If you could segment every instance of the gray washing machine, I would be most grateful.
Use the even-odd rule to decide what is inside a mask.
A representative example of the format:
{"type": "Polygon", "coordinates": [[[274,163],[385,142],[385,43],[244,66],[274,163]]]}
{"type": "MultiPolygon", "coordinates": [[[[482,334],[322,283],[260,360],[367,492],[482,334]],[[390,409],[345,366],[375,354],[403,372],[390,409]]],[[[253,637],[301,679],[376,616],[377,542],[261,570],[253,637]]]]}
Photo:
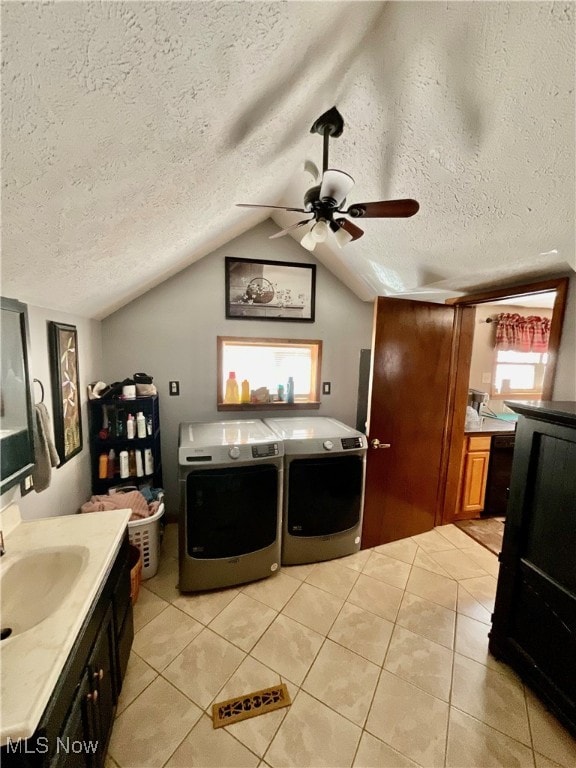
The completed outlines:
{"type": "Polygon", "coordinates": [[[283,490],[283,444],[276,434],[260,420],[184,423],[180,425],[178,457],[180,490],[179,540],[179,589],[184,592],[226,587],[264,578],[273,574],[280,566],[281,521],[283,490]]]}
{"type": "Polygon", "coordinates": [[[284,441],[284,495],[281,564],[286,565],[317,562],[351,554],[359,550],[361,540],[367,442],[364,434],[334,419],[326,417],[265,418],[265,422],[284,441]]]}

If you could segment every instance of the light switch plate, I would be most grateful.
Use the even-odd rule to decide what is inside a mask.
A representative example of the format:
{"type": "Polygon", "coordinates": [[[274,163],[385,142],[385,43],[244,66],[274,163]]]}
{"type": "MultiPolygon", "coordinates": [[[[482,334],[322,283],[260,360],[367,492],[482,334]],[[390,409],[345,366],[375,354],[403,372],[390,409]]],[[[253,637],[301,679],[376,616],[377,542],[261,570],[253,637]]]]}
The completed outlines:
{"type": "Polygon", "coordinates": [[[489,372],[486,372],[482,373],[482,383],[485,384],[490,384],[491,382],[491,375],[489,372]]]}
{"type": "Polygon", "coordinates": [[[170,396],[179,396],[180,392],[179,391],[179,381],[170,381],[169,384],[169,392],[170,396]]]}
{"type": "Polygon", "coordinates": [[[322,385],[322,393],[325,395],[330,395],[331,393],[331,382],[323,382],[322,385]]]}

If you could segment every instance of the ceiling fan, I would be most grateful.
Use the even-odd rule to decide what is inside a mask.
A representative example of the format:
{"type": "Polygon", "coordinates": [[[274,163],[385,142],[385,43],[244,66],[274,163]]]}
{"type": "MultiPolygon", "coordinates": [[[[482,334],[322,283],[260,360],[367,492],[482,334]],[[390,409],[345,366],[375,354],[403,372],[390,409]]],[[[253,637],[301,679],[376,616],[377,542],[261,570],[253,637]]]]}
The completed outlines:
{"type": "Polygon", "coordinates": [[[270,205],[248,204],[236,204],[240,207],[281,209],[286,211],[310,214],[309,218],[300,221],[271,236],[270,239],[278,238],[313,221],[313,225],[300,242],[303,247],[312,251],[317,242],[323,242],[327,239],[329,230],[333,232],[337,244],[342,247],[351,241],[359,239],[365,233],[362,229],[342,216],[349,216],[354,219],[369,218],[412,217],[419,209],[419,203],[412,199],[402,199],[352,204],[345,209],[346,197],[354,185],[354,179],[346,172],[328,167],[329,147],[329,137],[337,138],[341,135],[344,127],[344,121],[337,108],[333,107],[318,118],[309,132],[323,135],[323,169],[321,183],[310,188],[305,194],[303,208],[270,205]]]}

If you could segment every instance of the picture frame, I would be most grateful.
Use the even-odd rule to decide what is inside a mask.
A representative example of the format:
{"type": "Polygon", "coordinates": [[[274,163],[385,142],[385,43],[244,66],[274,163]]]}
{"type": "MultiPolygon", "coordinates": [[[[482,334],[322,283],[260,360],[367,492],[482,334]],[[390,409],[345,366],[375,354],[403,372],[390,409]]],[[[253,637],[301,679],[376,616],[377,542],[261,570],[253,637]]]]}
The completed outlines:
{"type": "Polygon", "coordinates": [[[225,257],[225,300],[226,318],[231,319],[262,320],[292,322],[315,322],[315,312],[316,265],[312,264],[225,257]]]}
{"type": "Polygon", "coordinates": [[[60,458],[60,465],[65,463],[81,451],[83,445],[80,403],[78,337],[76,326],[50,321],[48,325],[50,367],[51,375],[55,446],[60,458]]]}

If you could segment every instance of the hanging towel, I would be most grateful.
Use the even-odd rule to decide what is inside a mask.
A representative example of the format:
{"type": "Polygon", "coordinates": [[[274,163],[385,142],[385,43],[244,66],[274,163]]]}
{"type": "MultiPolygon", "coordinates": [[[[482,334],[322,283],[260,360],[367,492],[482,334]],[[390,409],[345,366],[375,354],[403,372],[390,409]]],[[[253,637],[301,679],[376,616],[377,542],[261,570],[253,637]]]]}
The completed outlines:
{"type": "Polygon", "coordinates": [[[46,489],[50,485],[51,477],[51,468],[58,466],[60,460],[52,439],[51,424],[48,411],[44,403],[39,403],[34,405],[35,414],[34,435],[35,466],[32,472],[34,490],[38,493],[46,489]]]}

